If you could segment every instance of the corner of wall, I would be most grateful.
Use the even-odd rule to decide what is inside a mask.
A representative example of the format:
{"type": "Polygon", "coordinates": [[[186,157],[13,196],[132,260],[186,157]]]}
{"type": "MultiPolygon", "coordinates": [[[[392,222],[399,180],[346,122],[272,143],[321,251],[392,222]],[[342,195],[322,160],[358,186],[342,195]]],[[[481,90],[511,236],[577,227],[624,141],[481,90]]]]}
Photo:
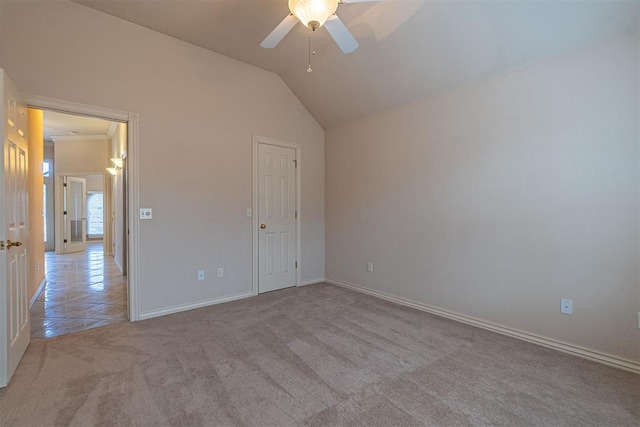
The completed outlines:
{"type": "Polygon", "coordinates": [[[28,261],[28,297],[30,298],[36,294],[45,277],[44,270],[44,254],[45,250],[43,236],[44,232],[43,203],[43,182],[42,167],[44,152],[43,129],[43,110],[28,108],[28,146],[29,154],[28,159],[29,207],[29,249],[30,255],[28,261]]]}

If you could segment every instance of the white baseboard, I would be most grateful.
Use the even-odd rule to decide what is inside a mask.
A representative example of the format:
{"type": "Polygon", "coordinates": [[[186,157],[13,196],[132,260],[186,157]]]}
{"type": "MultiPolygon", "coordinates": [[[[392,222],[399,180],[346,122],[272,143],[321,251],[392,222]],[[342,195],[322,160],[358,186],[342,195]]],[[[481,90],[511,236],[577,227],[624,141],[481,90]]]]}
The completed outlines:
{"type": "Polygon", "coordinates": [[[124,270],[123,269],[123,268],[115,257],[114,255],[114,261],[121,274],[122,274],[124,270]]]}
{"type": "Polygon", "coordinates": [[[40,294],[44,288],[47,282],[46,277],[45,277],[31,298],[30,301],[29,305],[30,309],[32,308],[40,294]]]}
{"type": "Polygon", "coordinates": [[[324,276],[319,278],[309,279],[301,282],[298,286],[303,286],[315,284],[324,282],[325,280],[324,276]]]}
{"type": "Polygon", "coordinates": [[[379,291],[370,289],[363,286],[348,282],[330,278],[326,278],[326,282],[386,300],[453,320],[468,324],[508,336],[536,344],[607,365],[640,374],[640,363],[554,339],[534,334],[484,320],[475,318],[404,298],[398,297],[379,291]]]}
{"type": "Polygon", "coordinates": [[[252,292],[246,292],[244,293],[222,297],[215,298],[192,303],[179,305],[151,311],[141,312],[138,319],[143,320],[176,313],[204,307],[233,301],[253,296],[252,292]]]}

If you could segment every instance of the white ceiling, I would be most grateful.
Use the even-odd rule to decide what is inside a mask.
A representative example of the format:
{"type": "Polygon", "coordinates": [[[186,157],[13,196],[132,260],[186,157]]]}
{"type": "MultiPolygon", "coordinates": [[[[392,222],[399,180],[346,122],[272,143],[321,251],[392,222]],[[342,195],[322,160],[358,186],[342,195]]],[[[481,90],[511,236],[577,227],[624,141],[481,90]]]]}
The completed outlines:
{"type": "Polygon", "coordinates": [[[49,141],[77,139],[87,140],[100,139],[108,139],[109,133],[112,122],[103,119],[67,114],[45,110],[43,114],[44,140],[49,141]]]}
{"type": "Polygon", "coordinates": [[[359,117],[410,102],[484,78],[555,57],[639,31],[640,27],[640,2],[636,0],[571,1],[567,0],[483,0],[463,1],[387,0],[379,2],[340,5],[337,13],[360,43],[360,48],[350,55],[343,54],[322,27],[316,34],[312,73],[307,73],[308,37],[310,31],[299,24],[275,49],[263,49],[258,44],[288,13],[287,0],[74,0],[79,3],[208,49],[277,73],[325,129],[359,117]]]}

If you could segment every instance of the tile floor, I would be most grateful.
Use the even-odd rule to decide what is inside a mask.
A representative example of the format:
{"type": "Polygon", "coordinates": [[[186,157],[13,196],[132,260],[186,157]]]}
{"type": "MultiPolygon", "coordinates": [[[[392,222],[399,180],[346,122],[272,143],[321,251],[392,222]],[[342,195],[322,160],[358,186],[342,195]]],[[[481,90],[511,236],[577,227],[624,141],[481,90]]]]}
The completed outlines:
{"type": "Polygon", "coordinates": [[[45,252],[45,269],[47,282],[31,310],[31,338],[47,338],[127,320],[127,298],[126,277],[121,275],[112,257],[104,257],[103,246],[100,242],[87,244],[87,251],[65,255],[57,255],[53,252],[45,252]]]}

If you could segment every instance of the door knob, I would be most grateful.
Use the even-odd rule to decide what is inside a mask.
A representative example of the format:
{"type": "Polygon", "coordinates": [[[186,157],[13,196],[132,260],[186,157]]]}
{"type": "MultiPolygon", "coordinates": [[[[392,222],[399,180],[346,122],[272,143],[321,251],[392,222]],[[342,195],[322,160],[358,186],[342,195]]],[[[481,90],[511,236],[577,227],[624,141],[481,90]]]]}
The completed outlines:
{"type": "Polygon", "coordinates": [[[6,247],[8,249],[9,249],[14,246],[17,247],[22,246],[22,243],[20,242],[12,242],[11,240],[7,240],[6,247]]]}
{"type": "Polygon", "coordinates": [[[260,225],[261,230],[262,229],[265,229],[266,227],[266,223],[265,225],[264,223],[260,225]]]}

